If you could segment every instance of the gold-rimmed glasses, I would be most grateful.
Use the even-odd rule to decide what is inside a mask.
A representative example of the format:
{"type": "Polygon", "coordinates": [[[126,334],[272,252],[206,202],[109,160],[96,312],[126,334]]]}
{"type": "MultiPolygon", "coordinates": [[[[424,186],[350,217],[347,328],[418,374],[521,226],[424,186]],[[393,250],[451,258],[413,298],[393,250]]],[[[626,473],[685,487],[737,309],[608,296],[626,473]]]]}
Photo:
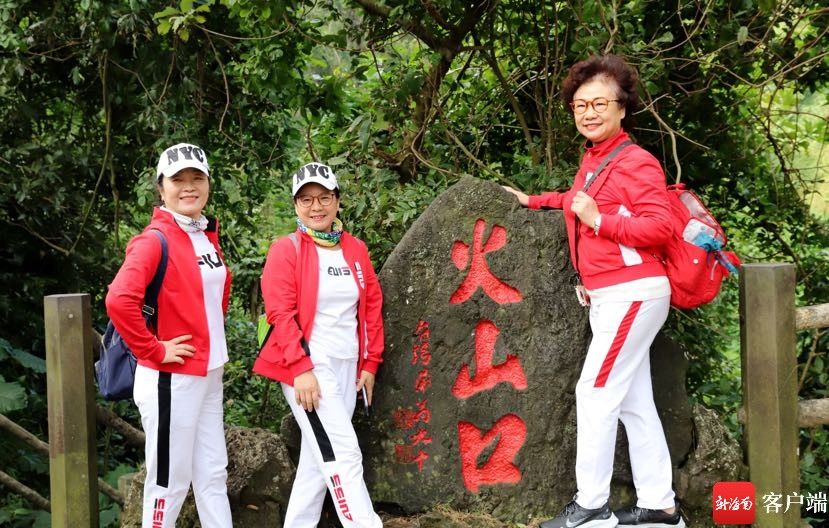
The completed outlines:
{"type": "Polygon", "coordinates": [[[597,113],[603,113],[607,110],[609,102],[619,102],[619,100],[613,99],[608,99],[603,97],[599,97],[591,100],[574,99],[569,105],[573,112],[578,115],[584,114],[587,111],[588,107],[592,107],[597,113]]]}

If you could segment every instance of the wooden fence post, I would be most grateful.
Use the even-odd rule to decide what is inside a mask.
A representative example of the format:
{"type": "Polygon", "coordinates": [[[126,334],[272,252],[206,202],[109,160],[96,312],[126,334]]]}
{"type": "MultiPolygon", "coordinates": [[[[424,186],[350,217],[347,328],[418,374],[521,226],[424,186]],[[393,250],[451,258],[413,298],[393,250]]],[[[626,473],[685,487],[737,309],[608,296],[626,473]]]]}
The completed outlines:
{"type": "Polygon", "coordinates": [[[756,489],[757,528],[800,526],[800,504],[790,504],[786,513],[788,495],[799,494],[798,431],[798,384],[795,348],[795,267],[790,264],[747,264],[742,267],[740,279],[741,341],[743,399],[746,413],[745,433],[750,477],[756,489]],[[776,513],[773,508],[767,512],[762,497],[770,493],[780,494],[782,507],[776,513]]]}
{"type": "Polygon", "coordinates": [[[50,467],[50,479],[52,528],[98,527],[98,505],[96,427],[93,372],[90,298],[88,294],[50,295],[44,298],[50,467]]]}

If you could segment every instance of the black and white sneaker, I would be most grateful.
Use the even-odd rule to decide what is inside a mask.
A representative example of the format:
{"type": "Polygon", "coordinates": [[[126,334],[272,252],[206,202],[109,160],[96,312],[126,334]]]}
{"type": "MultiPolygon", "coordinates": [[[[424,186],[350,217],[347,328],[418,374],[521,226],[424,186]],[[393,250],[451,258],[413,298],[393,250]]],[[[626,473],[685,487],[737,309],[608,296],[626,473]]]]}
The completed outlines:
{"type": "Polygon", "coordinates": [[[594,509],[583,508],[573,499],[558,516],[554,518],[541,523],[540,528],[573,528],[577,527],[588,528],[613,528],[617,526],[617,519],[610,510],[607,503],[602,507],[594,509]]]}
{"type": "Polygon", "coordinates": [[[655,528],[662,528],[666,527],[675,528],[686,528],[678,503],[674,513],[669,514],[662,510],[647,509],[638,507],[634,505],[614,511],[614,515],[618,518],[618,527],[624,527],[655,528]]]}

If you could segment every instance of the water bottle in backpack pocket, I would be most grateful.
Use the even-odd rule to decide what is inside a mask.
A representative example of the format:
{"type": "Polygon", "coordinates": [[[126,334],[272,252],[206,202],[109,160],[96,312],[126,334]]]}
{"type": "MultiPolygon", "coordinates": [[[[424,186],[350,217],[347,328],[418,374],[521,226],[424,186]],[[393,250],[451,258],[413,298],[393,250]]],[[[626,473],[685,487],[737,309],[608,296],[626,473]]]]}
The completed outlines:
{"type": "Polygon", "coordinates": [[[681,184],[668,186],[669,202],[671,211],[672,239],[665,245],[663,257],[671,287],[671,305],[677,308],[686,309],[695,308],[712,301],[720,291],[723,278],[732,273],[736,273],[741,261],[735,253],[723,250],[727,240],[724,230],[696,195],[681,184]]]}

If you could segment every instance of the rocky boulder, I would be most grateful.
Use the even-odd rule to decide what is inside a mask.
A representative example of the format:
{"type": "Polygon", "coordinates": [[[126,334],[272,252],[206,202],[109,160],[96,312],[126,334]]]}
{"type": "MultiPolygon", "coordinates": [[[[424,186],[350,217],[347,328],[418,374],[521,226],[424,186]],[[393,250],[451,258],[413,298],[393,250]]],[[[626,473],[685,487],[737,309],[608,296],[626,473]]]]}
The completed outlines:
{"type": "MultiPolygon", "coordinates": [[[[576,426],[574,389],[590,337],[587,313],[576,301],[562,213],[558,211],[529,211],[494,183],[466,177],[435,200],[410,229],[383,266],[380,276],[385,298],[386,345],[385,362],[380,371],[372,415],[366,418],[357,413],[367,479],[375,502],[396,504],[408,512],[428,511],[438,504],[448,504],[451,509],[487,512],[504,521],[527,523],[531,518],[553,515],[571,498],[576,488],[574,473],[576,426]]],[[[686,364],[681,350],[662,339],[652,350],[656,400],[664,423],[675,467],[686,461],[691,447],[692,420],[684,385],[686,364]]],[[[630,480],[625,444],[619,444],[615,499],[630,480]]]]}
{"type": "MultiPolygon", "coordinates": [[[[229,459],[228,468],[228,491],[235,528],[259,528],[263,526],[282,526],[282,514],[286,508],[295,471],[295,467],[280,436],[262,429],[252,428],[226,427],[226,439],[229,459]]],[[[125,504],[121,517],[121,527],[136,528],[141,527],[141,510],[145,472],[143,468],[135,477],[127,492],[125,504]]],[[[175,525],[180,528],[200,527],[191,490],[175,525]]]]}
{"type": "Polygon", "coordinates": [[[683,500],[684,508],[689,518],[695,521],[693,526],[704,527],[714,527],[711,517],[711,496],[714,484],[721,481],[739,481],[748,480],[748,467],[744,464],[742,451],[715,411],[696,404],[693,408],[694,436],[694,444],[685,463],[675,474],[674,480],[677,492],[683,500]]]}

